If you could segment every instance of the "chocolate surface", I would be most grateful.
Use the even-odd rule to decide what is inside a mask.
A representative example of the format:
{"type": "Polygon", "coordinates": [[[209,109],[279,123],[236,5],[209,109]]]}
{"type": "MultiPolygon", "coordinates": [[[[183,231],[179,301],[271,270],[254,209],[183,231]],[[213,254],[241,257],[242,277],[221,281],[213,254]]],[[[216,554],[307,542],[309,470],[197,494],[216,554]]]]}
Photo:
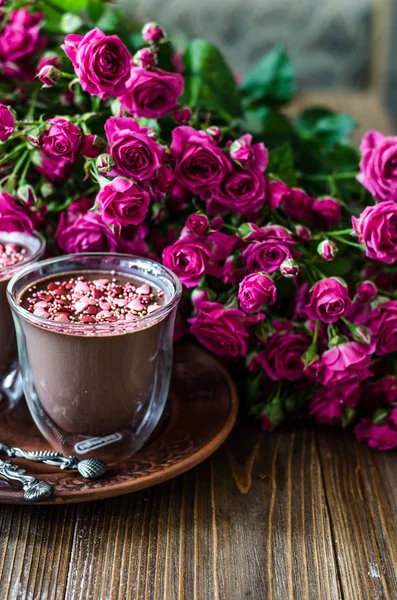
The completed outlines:
{"type": "MultiPolygon", "coordinates": [[[[72,322],[65,324],[52,322],[37,324],[22,320],[34,384],[40,403],[48,415],[57,426],[67,433],[95,436],[107,435],[141,420],[151,398],[164,336],[172,335],[173,313],[152,325],[148,319],[137,319],[134,325],[137,329],[126,331],[123,327],[124,322],[112,323],[113,328],[110,333],[92,323],[72,322]]],[[[35,289],[25,290],[19,298],[23,308],[28,308],[28,297],[47,288],[49,283],[67,279],[65,274],[37,282],[35,289]]],[[[123,285],[127,282],[139,287],[149,282],[116,275],[117,283],[123,285]]],[[[84,272],[85,281],[101,278],[111,279],[109,273],[84,272]]],[[[157,296],[153,301],[164,303],[164,299],[157,296]]],[[[68,280],[74,274],[67,273],[68,280]]],[[[84,275],[81,271],[73,276],[84,275]]]]}

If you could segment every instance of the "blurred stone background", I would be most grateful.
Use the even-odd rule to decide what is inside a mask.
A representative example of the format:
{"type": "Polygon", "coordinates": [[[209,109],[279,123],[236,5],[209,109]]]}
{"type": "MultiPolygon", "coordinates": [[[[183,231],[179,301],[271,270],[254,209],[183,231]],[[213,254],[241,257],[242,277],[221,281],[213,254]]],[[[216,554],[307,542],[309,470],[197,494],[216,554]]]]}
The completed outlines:
{"type": "Polygon", "coordinates": [[[393,45],[393,24],[397,22],[397,0],[120,0],[126,11],[140,21],[155,20],[161,23],[173,37],[178,39],[182,46],[185,39],[193,37],[205,37],[214,43],[223,51],[229,63],[237,73],[243,75],[254,62],[275,44],[283,45],[291,57],[296,68],[301,90],[358,90],[388,104],[397,118],[397,104],[394,100],[397,92],[397,62],[394,58],[397,47],[397,36],[393,45]]]}

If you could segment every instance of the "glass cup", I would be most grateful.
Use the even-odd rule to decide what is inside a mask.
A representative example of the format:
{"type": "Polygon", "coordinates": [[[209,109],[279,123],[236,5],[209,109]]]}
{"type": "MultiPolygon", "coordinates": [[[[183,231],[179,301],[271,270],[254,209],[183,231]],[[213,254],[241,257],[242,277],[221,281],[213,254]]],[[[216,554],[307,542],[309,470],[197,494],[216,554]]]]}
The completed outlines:
{"type": "Polygon", "coordinates": [[[41,258],[45,250],[45,240],[40,234],[34,233],[30,234],[17,232],[0,232],[0,244],[17,244],[23,246],[29,251],[26,259],[12,266],[0,269],[0,407],[1,411],[11,409],[23,394],[22,384],[19,372],[17,357],[17,345],[13,320],[9,305],[7,301],[6,290],[9,280],[25,266],[34,263],[41,258]]]}
{"type": "Polygon", "coordinates": [[[162,414],[169,389],[172,362],[173,334],[176,310],[181,294],[181,284],[172,272],[152,260],[128,255],[104,253],[84,253],[47,260],[25,268],[10,281],[7,292],[15,323],[24,391],[29,409],[39,429],[52,446],[64,454],[73,454],[86,458],[94,456],[110,461],[131,455],[141,447],[153,431],[162,414]],[[89,324],[56,322],[33,315],[18,303],[23,292],[43,279],[60,279],[98,273],[97,278],[121,276],[160,288],[164,293],[164,302],[161,308],[136,320],[89,324]]]}

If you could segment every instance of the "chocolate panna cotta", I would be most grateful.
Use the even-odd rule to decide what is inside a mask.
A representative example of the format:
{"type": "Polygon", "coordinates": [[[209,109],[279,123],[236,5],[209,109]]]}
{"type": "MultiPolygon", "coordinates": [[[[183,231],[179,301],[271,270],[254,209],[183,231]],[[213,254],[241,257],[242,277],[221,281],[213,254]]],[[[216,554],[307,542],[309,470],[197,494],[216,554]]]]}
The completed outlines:
{"type": "Polygon", "coordinates": [[[21,263],[27,260],[33,254],[27,245],[7,241],[11,236],[0,232],[0,379],[7,374],[17,357],[17,347],[13,319],[6,295],[6,290],[9,280],[15,272],[15,268],[21,263]]]}
{"type": "Polygon", "coordinates": [[[32,322],[27,316],[22,323],[35,391],[44,410],[58,428],[69,434],[104,436],[129,426],[145,412],[155,385],[158,356],[163,345],[163,337],[168,334],[167,319],[155,316],[166,303],[165,292],[150,282],[113,271],[104,272],[90,270],[58,274],[39,280],[21,292],[17,301],[24,310],[41,320],[32,322]]]}

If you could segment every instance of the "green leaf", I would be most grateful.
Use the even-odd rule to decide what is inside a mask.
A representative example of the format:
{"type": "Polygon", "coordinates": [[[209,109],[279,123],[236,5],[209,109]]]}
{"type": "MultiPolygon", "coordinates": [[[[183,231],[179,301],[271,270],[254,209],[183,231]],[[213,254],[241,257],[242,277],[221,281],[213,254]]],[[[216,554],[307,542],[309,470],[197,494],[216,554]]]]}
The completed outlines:
{"type": "Polygon", "coordinates": [[[62,16],[66,13],[80,14],[86,7],[88,0],[69,0],[66,2],[63,0],[51,0],[51,2],[45,2],[44,5],[45,25],[45,29],[52,32],[62,32],[62,16]]]}
{"type": "Polygon", "coordinates": [[[271,151],[269,155],[269,161],[267,169],[267,173],[277,179],[279,179],[285,183],[293,187],[297,185],[297,181],[294,166],[294,160],[291,146],[287,143],[271,151]]]}
{"type": "Polygon", "coordinates": [[[296,135],[293,126],[287,117],[276,110],[269,107],[262,106],[248,107],[245,113],[245,119],[243,126],[246,130],[260,137],[266,144],[270,148],[279,146],[293,139],[296,135]]]}
{"type": "Polygon", "coordinates": [[[88,16],[94,24],[98,23],[105,11],[105,6],[102,0],[88,0],[87,8],[87,12],[88,16]]]}
{"type": "Polygon", "coordinates": [[[184,54],[184,61],[185,69],[184,73],[185,85],[185,90],[182,102],[193,109],[203,109],[217,112],[220,116],[228,121],[235,117],[240,117],[242,113],[240,93],[232,72],[218,49],[206,40],[196,39],[189,43],[184,54]]]}
{"type": "Polygon", "coordinates": [[[335,114],[327,109],[319,107],[306,110],[301,114],[296,123],[296,127],[301,136],[305,138],[316,137],[320,139],[324,145],[328,145],[339,144],[348,142],[349,136],[353,129],[357,126],[357,122],[347,114],[335,114]]]}
{"type": "Polygon", "coordinates": [[[322,119],[326,117],[334,115],[335,113],[329,109],[322,107],[314,107],[305,110],[301,113],[296,122],[296,127],[299,133],[303,137],[310,137],[312,136],[318,122],[322,119]]]}
{"type": "Polygon", "coordinates": [[[322,261],[320,268],[321,270],[327,277],[344,275],[350,272],[352,266],[351,261],[348,257],[340,256],[339,255],[331,261],[322,261]]]}
{"type": "Polygon", "coordinates": [[[258,103],[262,102],[273,105],[278,105],[286,103],[291,100],[295,93],[296,89],[294,68],[282,47],[275,47],[258,61],[247,74],[242,87],[243,93],[249,103],[258,103]]]}

